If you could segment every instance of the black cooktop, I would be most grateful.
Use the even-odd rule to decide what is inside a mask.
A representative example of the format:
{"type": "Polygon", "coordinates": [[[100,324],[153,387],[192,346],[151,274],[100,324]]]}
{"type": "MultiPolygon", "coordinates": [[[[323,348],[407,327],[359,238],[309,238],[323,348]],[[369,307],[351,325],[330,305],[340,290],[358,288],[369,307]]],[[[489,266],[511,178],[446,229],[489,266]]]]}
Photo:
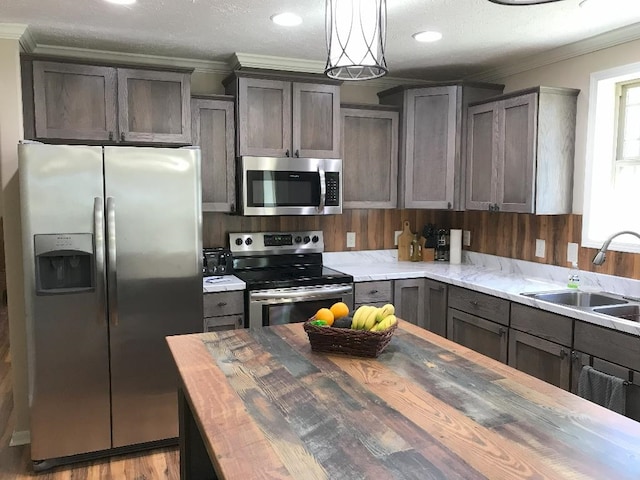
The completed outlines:
{"type": "Polygon", "coordinates": [[[291,255],[268,255],[234,258],[234,274],[246,283],[248,290],[256,290],[282,288],[302,286],[311,286],[352,283],[353,277],[322,265],[322,254],[293,254],[291,255]]]}

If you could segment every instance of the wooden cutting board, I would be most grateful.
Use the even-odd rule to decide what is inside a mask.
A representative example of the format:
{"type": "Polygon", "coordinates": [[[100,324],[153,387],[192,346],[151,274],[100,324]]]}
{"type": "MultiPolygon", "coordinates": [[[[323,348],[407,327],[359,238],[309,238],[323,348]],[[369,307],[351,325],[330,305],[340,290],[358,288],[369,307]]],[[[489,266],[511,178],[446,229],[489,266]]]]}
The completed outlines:
{"type": "Polygon", "coordinates": [[[411,242],[413,238],[413,233],[411,232],[410,225],[409,221],[403,221],[403,229],[402,233],[398,237],[398,261],[410,261],[410,250],[411,242]]]}

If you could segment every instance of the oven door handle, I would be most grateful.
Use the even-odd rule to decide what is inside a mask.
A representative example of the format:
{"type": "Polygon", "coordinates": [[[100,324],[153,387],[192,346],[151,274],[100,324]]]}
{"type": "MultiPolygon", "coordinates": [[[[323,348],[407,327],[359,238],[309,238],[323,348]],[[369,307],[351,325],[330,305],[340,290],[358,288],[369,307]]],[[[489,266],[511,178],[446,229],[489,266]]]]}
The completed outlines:
{"type": "Polygon", "coordinates": [[[353,288],[352,286],[339,286],[341,287],[330,288],[318,290],[298,291],[282,293],[277,291],[271,292],[250,293],[250,301],[256,301],[276,299],[301,299],[307,297],[316,298],[321,297],[332,296],[336,294],[347,293],[352,292],[353,288]]]}
{"type": "Polygon", "coordinates": [[[325,171],[318,165],[318,170],[320,190],[320,197],[319,204],[317,208],[318,213],[323,213],[326,201],[326,180],[325,171]]]}

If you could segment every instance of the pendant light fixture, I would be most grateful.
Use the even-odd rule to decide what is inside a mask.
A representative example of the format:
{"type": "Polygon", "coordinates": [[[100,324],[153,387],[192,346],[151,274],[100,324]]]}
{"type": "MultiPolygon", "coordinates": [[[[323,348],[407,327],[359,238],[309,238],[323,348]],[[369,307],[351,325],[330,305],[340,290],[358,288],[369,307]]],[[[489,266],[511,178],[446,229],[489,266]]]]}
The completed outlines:
{"type": "Polygon", "coordinates": [[[386,0],[326,0],[326,36],[328,55],[325,72],[328,77],[348,81],[373,79],[384,76],[388,71],[384,55],[386,31],[386,0]]]}
{"type": "Polygon", "coordinates": [[[534,5],[554,2],[563,0],[488,0],[491,2],[503,5],[511,5],[515,6],[520,5],[534,5]]]}

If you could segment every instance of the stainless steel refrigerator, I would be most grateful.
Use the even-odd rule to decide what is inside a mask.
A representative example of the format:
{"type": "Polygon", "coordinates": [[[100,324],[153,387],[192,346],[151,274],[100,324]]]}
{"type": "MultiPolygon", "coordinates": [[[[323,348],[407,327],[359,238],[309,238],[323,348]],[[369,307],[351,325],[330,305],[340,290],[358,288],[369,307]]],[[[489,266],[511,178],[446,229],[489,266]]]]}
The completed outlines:
{"type": "Polygon", "coordinates": [[[177,437],[177,377],[164,336],[202,331],[202,280],[200,150],[187,148],[110,147],[25,144],[18,145],[23,235],[32,459],[36,468],[60,462],[59,457],[87,454],[177,437]]]}

